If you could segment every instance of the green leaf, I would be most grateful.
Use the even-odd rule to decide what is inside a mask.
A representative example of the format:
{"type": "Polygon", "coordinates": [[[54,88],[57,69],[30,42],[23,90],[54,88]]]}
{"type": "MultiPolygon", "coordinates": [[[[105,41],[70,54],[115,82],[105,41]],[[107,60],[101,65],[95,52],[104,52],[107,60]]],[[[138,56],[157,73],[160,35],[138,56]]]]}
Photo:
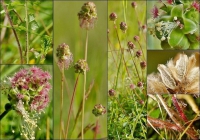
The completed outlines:
{"type": "Polygon", "coordinates": [[[161,7],[159,8],[164,11],[168,14],[172,13],[171,12],[172,7],[173,9],[173,5],[164,5],[161,7]]]}
{"type": "Polygon", "coordinates": [[[183,30],[184,34],[189,34],[189,33],[193,34],[197,29],[197,25],[191,20],[186,18],[183,18],[184,26],[183,30]]]}
{"type": "Polygon", "coordinates": [[[160,110],[158,109],[154,110],[148,115],[154,118],[158,118],[160,114],[160,110]]]}
{"type": "Polygon", "coordinates": [[[173,17],[172,16],[164,15],[166,16],[162,16],[159,20],[160,21],[173,21],[173,17]]]}
{"type": "Polygon", "coordinates": [[[193,21],[197,24],[199,23],[199,15],[198,11],[194,10],[191,10],[187,11],[184,15],[184,17],[187,19],[189,19],[193,21]]]}
{"type": "Polygon", "coordinates": [[[194,42],[196,43],[191,43],[190,47],[188,48],[194,50],[195,49],[199,49],[199,42],[194,42]]]}
{"type": "Polygon", "coordinates": [[[190,44],[187,38],[184,34],[181,29],[177,28],[173,30],[170,35],[170,39],[168,41],[169,45],[173,47],[175,49],[188,49],[190,44]]]}
{"type": "Polygon", "coordinates": [[[177,5],[173,7],[171,12],[171,16],[173,17],[177,16],[175,17],[182,17],[183,15],[183,4],[178,4],[180,5],[177,5]]]}
{"type": "Polygon", "coordinates": [[[162,49],[172,49],[172,48],[169,44],[167,40],[163,41],[161,41],[161,45],[162,49]]]}
{"type": "Polygon", "coordinates": [[[187,37],[189,40],[189,41],[193,43],[198,42],[197,37],[195,34],[188,34],[187,37]]]}

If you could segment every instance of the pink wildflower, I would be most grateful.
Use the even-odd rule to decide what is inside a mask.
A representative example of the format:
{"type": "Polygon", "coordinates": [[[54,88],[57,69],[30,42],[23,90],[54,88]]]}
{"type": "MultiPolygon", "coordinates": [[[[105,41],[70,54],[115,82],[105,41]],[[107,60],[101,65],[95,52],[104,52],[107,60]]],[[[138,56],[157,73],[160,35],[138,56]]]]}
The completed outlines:
{"type": "Polygon", "coordinates": [[[197,1],[193,1],[192,6],[194,8],[198,11],[200,12],[200,5],[197,1]]]}
{"type": "Polygon", "coordinates": [[[157,18],[159,16],[159,12],[157,7],[155,5],[154,7],[151,12],[152,12],[153,16],[153,18],[157,18]]]}

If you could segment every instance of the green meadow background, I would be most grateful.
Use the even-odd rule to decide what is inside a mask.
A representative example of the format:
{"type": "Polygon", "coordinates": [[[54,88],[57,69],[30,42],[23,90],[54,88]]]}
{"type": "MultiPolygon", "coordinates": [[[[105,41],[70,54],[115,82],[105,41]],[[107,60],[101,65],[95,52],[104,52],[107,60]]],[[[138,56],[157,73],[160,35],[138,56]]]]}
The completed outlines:
{"type": "MultiPolygon", "coordinates": [[[[61,74],[57,65],[56,50],[59,44],[64,43],[68,44],[73,55],[74,59],[74,63],[80,59],[84,59],[85,44],[86,36],[86,30],[79,27],[79,21],[77,15],[81,8],[81,6],[87,1],[54,1],[54,77],[55,75],[54,84],[54,138],[59,138],[60,107],[61,74]]],[[[88,64],[90,69],[87,73],[87,83],[86,90],[89,86],[94,80],[94,85],[88,98],[85,105],[85,126],[91,123],[96,123],[96,117],[92,114],[92,110],[96,104],[101,104],[107,108],[107,43],[107,1],[92,1],[96,4],[98,19],[95,25],[94,29],[89,30],[88,55],[88,64]]],[[[64,87],[64,114],[63,116],[65,128],[66,130],[66,124],[69,108],[71,97],[73,91],[75,80],[78,74],[75,75],[73,65],[69,70],[65,70],[65,77],[67,82],[64,87]]],[[[77,136],[81,131],[81,115],[78,120],[77,126],[72,135],[72,128],[74,124],[74,120],[83,96],[83,75],[80,76],[74,102],[73,110],[70,122],[69,131],[69,137],[71,134],[71,138],[77,138],[77,136]]],[[[107,113],[99,118],[100,132],[97,136],[97,138],[102,138],[107,137],[107,113]]],[[[89,130],[84,137],[86,139],[93,138],[93,131],[89,130]]]]}

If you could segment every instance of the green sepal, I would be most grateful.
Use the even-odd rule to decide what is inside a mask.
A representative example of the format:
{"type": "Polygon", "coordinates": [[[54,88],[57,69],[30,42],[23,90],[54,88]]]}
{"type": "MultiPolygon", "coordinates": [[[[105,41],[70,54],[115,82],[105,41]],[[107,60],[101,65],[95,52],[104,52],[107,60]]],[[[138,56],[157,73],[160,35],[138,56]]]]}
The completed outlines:
{"type": "Polygon", "coordinates": [[[196,23],[191,20],[186,18],[183,18],[184,26],[183,30],[184,34],[187,34],[192,33],[193,34],[197,29],[197,25],[195,24],[196,23]]]}
{"type": "Polygon", "coordinates": [[[183,15],[183,10],[184,12],[183,5],[184,4],[180,4],[175,6],[174,6],[171,11],[171,16],[174,17],[182,17],[183,15]]]}

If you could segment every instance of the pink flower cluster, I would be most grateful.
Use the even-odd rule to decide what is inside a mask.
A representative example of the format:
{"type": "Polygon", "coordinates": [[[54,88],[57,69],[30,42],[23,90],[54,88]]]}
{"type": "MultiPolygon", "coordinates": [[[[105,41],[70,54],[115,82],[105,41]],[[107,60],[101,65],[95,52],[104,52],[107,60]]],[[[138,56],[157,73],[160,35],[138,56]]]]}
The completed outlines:
{"type": "Polygon", "coordinates": [[[192,6],[193,7],[198,11],[200,12],[200,3],[196,2],[198,1],[193,1],[192,6]]]}
{"type": "Polygon", "coordinates": [[[51,88],[51,86],[49,82],[47,82],[51,79],[51,75],[47,71],[43,71],[43,70],[37,67],[33,66],[33,67],[26,69],[22,69],[13,76],[10,80],[12,88],[17,90],[18,93],[16,95],[18,100],[23,100],[26,96],[28,101],[28,103],[30,107],[31,110],[34,110],[39,111],[43,109],[48,105],[49,101],[49,94],[48,94],[51,88]]]}

